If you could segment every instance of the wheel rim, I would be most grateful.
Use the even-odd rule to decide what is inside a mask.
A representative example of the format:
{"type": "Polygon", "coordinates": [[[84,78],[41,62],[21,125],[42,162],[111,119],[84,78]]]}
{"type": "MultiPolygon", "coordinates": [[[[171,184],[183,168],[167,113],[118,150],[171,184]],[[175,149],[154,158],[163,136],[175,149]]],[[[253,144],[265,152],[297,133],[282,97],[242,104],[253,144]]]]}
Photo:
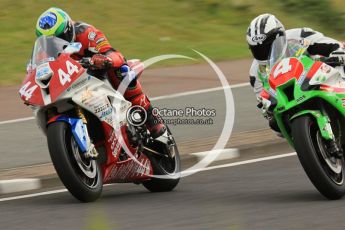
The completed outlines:
{"type": "Polygon", "coordinates": [[[338,174],[341,173],[342,169],[342,167],[341,160],[334,157],[335,156],[330,156],[326,150],[327,146],[325,146],[325,145],[319,132],[318,131],[316,138],[317,136],[317,142],[322,156],[328,166],[333,172],[338,174]]]}
{"type": "Polygon", "coordinates": [[[330,154],[327,149],[327,146],[318,129],[314,132],[315,134],[315,138],[313,138],[313,140],[316,151],[319,161],[328,177],[336,184],[338,185],[342,185],[344,181],[343,169],[344,167],[344,160],[335,157],[330,154]]]}
{"type": "Polygon", "coordinates": [[[169,129],[168,132],[168,138],[167,142],[163,144],[163,142],[159,141],[156,142],[151,145],[151,148],[161,154],[155,156],[157,165],[160,169],[161,171],[160,175],[165,175],[174,179],[180,176],[176,175],[179,173],[180,168],[179,157],[179,153],[177,148],[176,143],[169,129]]]}
{"type": "Polygon", "coordinates": [[[166,175],[172,175],[178,173],[178,160],[176,156],[177,150],[176,145],[172,146],[168,146],[167,148],[167,151],[169,151],[169,155],[168,156],[164,156],[159,160],[159,164],[162,169],[166,175]],[[172,156],[174,157],[171,157],[172,156]]]}
{"type": "Polygon", "coordinates": [[[77,143],[72,136],[71,141],[71,143],[73,159],[75,163],[78,167],[75,171],[81,180],[87,187],[92,188],[96,187],[99,182],[98,179],[98,171],[97,164],[96,160],[86,159],[80,151],[77,143]]]}

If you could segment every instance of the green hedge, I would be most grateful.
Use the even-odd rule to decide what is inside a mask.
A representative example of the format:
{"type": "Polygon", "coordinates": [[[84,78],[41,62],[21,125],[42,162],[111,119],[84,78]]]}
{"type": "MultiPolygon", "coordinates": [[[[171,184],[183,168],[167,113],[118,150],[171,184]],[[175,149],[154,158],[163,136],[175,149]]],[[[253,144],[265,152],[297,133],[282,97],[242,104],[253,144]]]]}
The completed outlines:
{"type": "Polygon", "coordinates": [[[303,18],[310,21],[319,23],[321,25],[325,28],[330,29],[341,36],[345,36],[345,21],[343,15],[341,11],[333,7],[332,3],[328,0],[285,0],[277,2],[276,0],[275,3],[280,5],[281,9],[282,8],[294,16],[294,15],[299,14],[303,18]]]}

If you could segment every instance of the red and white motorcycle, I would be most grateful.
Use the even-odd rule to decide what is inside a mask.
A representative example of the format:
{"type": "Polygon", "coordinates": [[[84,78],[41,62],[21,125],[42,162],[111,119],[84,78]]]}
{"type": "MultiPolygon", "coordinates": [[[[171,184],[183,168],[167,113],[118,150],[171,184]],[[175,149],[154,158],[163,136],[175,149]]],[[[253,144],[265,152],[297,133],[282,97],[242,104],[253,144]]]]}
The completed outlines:
{"type": "MultiPolygon", "coordinates": [[[[29,66],[27,75],[20,90],[21,99],[32,108],[38,125],[47,137],[49,151],[53,164],[60,179],[73,196],[84,202],[94,201],[99,197],[104,183],[130,182],[142,184],[149,190],[153,192],[169,191],[174,189],[179,182],[180,162],[177,146],[169,129],[163,136],[153,139],[143,123],[144,115],[134,106],[123,98],[122,94],[112,88],[107,79],[101,80],[89,74],[87,67],[89,66],[88,59],[77,61],[71,58],[71,54],[79,52],[81,43],[69,43],[61,39],[54,37],[41,36],[36,40],[29,66]]],[[[143,70],[143,64],[138,60],[131,60],[127,63],[134,69],[139,77],[143,70]]]]}

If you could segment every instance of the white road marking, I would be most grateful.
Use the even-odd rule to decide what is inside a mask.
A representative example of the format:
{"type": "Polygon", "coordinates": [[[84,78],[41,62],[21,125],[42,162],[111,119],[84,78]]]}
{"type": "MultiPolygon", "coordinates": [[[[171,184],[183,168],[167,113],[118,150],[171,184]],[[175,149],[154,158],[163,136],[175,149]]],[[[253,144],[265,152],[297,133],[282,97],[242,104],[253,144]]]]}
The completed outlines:
{"type": "Polygon", "coordinates": [[[25,117],[27,118],[22,118],[10,120],[2,121],[1,120],[0,125],[15,123],[26,121],[32,120],[35,118],[33,117],[25,117]]]}
{"type": "Polygon", "coordinates": [[[20,170],[25,169],[38,167],[45,166],[52,166],[52,163],[41,163],[43,164],[29,165],[25,166],[21,166],[10,168],[1,169],[0,172],[0,173],[5,171],[20,170]]]}
{"type": "MultiPolygon", "coordinates": [[[[225,89],[222,87],[216,87],[214,88],[206,89],[190,91],[182,93],[178,93],[174,94],[166,95],[155,97],[150,98],[151,101],[154,101],[168,99],[186,96],[192,95],[205,93],[217,91],[225,89]]],[[[33,117],[26,117],[24,118],[14,119],[12,120],[0,121],[0,125],[2,125],[14,123],[27,121],[32,120],[35,118],[33,117]]],[[[230,86],[231,89],[236,88],[245,87],[251,85],[248,83],[239,83],[241,84],[237,84],[230,86]]]]}
{"type": "Polygon", "coordinates": [[[259,162],[271,160],[288,157],[297,155],[296,154],[296,152],[291,152],[293,153],[289,153],[271,156],[265,157],[242,161],[225,164],[207,167],[205,168],[191,171],[187,171],[180,174],[188,174],[192,172],[199,172],[206,171],[223,168],[232,167],[246,164],[250,164],[259,162]]]}
{"type": "Polygon", "coordinates": [[[4,198],[1,198],[0,201],[1,202],[15,200],[23,199],[28,198],[36,197],[46,195],[55,194],[65,192],[67,192],[67,189],[62,189],[58,190],[55,190],[44,192],[30,194],[17,196],[4,198]]]}
{"type": "MultiPolygon", "coordinates": [[[[240,156],[239,151],[237,148],[225,148],[227,149],[222,149],[222,150],[218,155],[216,159],[213,160],[215,161],[219,161],[231,159],[236,158],[240,156]]],[[[191,153],[191,155],[196,156],[198,159],[198,161],[202,160],[205,156],[211,152],[212,151],[203,151],[205,152],[201,152],[191,153]]]]}
{"type": "MultiPolygon", "coordinates": [[[[259,162],[272,160],[282,158],[284,158],[297,155],[296,154],[296,152],[291,152],[293,153],[289,153],[271,156],[242,161],[227,164],[212,166],[202,169],[198,170],[194,170],[198,172],[206,171],[223,168],[232,167],[248,164],[256,163],[259,162]]],[[[41,196],[46,195],[55,194],[64,192],[68,191],[65,189],[61,189],[59,190],[55,190],[44,192],[18,196],[4,198],[0,198],[0,202],[29,198],[41,196]]],[[[188,173],[190,172],[185,172],[188,173]]]]}
{"type": "Polygon", "coordinates": [[[171,95],[166,95],[155,97],[152,98],[151,101],[168,99],[180,97],[192,95],[206,93],[222,90],[230,88],[232,89],[235,88],[245,87],[251,85],[248,83],[243,83],[239,84],[233,85],[232,86],[224,88],[225,87],[218,87],[206,89],[197,90],[180,93],[170,94],[171,95]]]}
{"type": "Polygon", "coordinates": [[[40,189],[41,187],[41,183],[40,179],[34,178],[26,178],[24,179],[20,179],[4,180],[0,180],[0,194],[5,194],[19,192],[37,189],[40,189]]]}

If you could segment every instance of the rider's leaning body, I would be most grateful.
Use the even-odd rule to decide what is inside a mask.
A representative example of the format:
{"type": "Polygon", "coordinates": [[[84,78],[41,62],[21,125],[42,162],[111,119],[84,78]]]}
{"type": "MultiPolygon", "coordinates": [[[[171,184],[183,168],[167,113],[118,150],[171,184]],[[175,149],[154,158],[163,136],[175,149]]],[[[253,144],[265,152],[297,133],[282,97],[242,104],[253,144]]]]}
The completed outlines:
{"type": "MultiPolygon", "coordinates": [[[[84,57],[90,57],[93,72],[102,76],[105,71],[109,80],[114,88],[117,89],[124,77],[128,75],[133,75],[134,73],[127,64],[126,60],[122,53],[112,47],[109,41],[103,33],[92,25],[82,22],[78,22],[72,21],[68,14],[59,8],[50,8],[38,17],[36,28],[36,34],[38,37],[43,35],[48,36],[55,36],[67,41],[68,42],[77,42],[81,43],[82,47],[78,53],[71,56],[76,59],[80,59],[84,57]]],[[[132,105],[138,105],[144,108],[147,112],[147,118],[146,125],[148,129],[153,137],[158,137],[164,133],[166,129],[161,120],[152,114],[153,108],[149,99],[143,92],[140,82],[134,77],[130,83],[124,94],[124,98],[132,103],[132,105]]]]}

